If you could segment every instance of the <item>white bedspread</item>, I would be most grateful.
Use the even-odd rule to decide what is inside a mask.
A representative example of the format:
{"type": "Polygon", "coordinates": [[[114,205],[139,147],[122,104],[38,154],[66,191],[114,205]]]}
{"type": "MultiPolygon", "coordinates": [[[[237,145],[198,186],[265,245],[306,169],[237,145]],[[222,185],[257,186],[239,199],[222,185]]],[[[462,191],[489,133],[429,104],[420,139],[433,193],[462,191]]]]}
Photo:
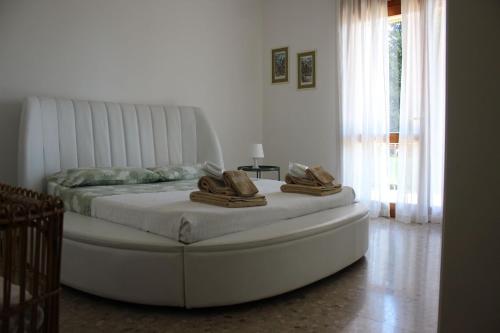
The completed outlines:
{"type": "Polygon", "coordinates": [[[164,236],[185,243],[192,243],[230,233],[247,230],[272,223],[278,221],[301,216],[328,209],[353,204],[355,197],[354,190],[345,186],[342,192],[330,196],[318,197],[299,194],[283,193],[279,190],[282,182],[270,180],[259,180],[255,182],[260,193],[266,195],[268,206],[245,208],[226,208],[200,203],[190,202],[189,197],[190,191],[181,191],[154,193],[128,194],[100,197],[93,200],[91,206],[92,216],[164,236]]]}

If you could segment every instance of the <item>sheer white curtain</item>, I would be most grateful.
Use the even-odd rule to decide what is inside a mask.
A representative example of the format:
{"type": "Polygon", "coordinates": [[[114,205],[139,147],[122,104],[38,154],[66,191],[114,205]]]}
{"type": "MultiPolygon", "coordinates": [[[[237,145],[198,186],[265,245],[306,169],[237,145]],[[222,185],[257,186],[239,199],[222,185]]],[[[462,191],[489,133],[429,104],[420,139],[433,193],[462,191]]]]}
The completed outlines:
{"type": "Polygon", "coordinates": [[[396,218],[404,222],[439,222],[442,218],[445,112],[445,0],[402,0],[402,47],[403,51],[399,146],[398,171],[398,192],[396,206],[396,218]]]}
{"type": "Polygon", "coordinates": [[[340,17],[339,46],[340,52],[339,56],[341,113],[342,121],[343,161],[342,176],[344,184],[351,186],[355,189],[357,198],[368,206],[372,216],[378,216],[381,212],[382,202],[386,199],[389,188],[388,179],[388,126],[389,122],[388,63],[388,31],[387,0],[341,0],[339,11],[340,17]]]}

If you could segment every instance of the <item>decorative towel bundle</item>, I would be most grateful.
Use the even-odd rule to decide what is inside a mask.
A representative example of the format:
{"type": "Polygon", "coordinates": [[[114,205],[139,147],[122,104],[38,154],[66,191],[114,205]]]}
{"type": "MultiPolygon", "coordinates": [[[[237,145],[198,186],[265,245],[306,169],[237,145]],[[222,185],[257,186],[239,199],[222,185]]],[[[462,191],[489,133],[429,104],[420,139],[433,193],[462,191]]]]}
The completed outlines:
{"type": "Polygon", "coordinates": [[[230,208],[235,208],[261,206],[268,204],[264,195],[257,195],[258,189],[252,181],[244,171],[222,171],[219,176],[216,172],[210,172],[208,176],[201,177],[198,183],[198,187],[200,191],[196,191],[189,194],[192,201],[205,203],[230,208]]]}
{"type": "Polygon", "coordinates": [[[289,163],[289,173],[286,175],[285,180],[287,184],[281,186],[281,190],[284,192],[308,194],[312,195],[321,196],[329,195],[340,192],[342,188],[341,184],[337,184],[334,177],[320,166],[314,166],[310,167],[297,163],[289,163]]]}

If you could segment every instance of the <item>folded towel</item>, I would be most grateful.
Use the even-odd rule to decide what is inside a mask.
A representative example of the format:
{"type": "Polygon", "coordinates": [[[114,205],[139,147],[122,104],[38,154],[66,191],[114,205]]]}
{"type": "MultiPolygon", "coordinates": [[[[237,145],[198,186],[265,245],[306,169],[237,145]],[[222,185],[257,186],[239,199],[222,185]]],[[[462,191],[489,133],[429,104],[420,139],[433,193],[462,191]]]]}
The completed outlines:
{"type": "Polygon", "coordinates": [[[190,193],[190,197],[191,201],[209,204],[229,208],[237,208],[250,207],[263,206],[267,205],[267,201],[264,195],[258,195],[250,197],[229,196],[199,191],[195,191],[190,193]]]}
{"type": "Polygon", "coordinates": [[[220,167],[214,163],[207,161],[206,160],[203,164],[202,169],[204,171],[210,176],[211,176],[220,180],[223,180],[223,174],[224,170],[220,167]]]}
{"type": "Polygon", "coordinates": [[[324,196],[331,195],[342,191],[341,185],[325,186],[310,186],[295,184],[285,184],[280,187],[282,192],[290,193],[309,194],[307,195],[324,196]]]}
{"type": "Polygon", "coordinates": [[[293,162],[289,162],[289,174],[292,176],[301,178],[306,176],[306,171],[308,167],[309,166],[305,165],[299,163],[293,162]]]}
{"type": "Polygon", "coordinates": [[[307,177],[317,180],[320,184],[324,185],[331,184],[335,179],[330,173],[325,170],[320,166],[312,166],[308,168],[307,168],[305,172],[307,177]]]}
{"type": "Polygon", "coordinates": [[[223,181],[218,179],[211,176],[204,176],[199,179],[198,183],[198,187],[200,191],[230,196],[235,196],[236,192],[223,181]]]}
{"type": "Polygon", "coordinates": [[[252,181],[248,176],[245,171],[225,171],[223,174],[224,181],[228,187],[229,186],[236,192],[238,196],[245,197],[251,197],[258,193],[258,189],[252,181]]]}

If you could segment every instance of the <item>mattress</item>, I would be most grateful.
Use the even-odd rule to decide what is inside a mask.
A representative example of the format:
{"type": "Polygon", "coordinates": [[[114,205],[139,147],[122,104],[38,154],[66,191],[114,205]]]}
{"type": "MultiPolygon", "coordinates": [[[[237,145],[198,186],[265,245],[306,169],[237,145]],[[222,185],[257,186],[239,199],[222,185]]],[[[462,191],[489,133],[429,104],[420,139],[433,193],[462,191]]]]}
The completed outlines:
{"type": "Polygon", "coordinates": [[[281,221],[306,215],[325,210],[352,204],[355,199],[354,191],[349,187],[344,187],[341,192],[330,196],[317,197],[300,194],[284,193],[280,191],[280,186],[284,183],[272,180],[255,180],[260,193],[266,195],[268,206],[245,208],[226,208],[189,201],[189,193],[196,188],[196,181],[188,181],[161,183],[142,185],[105,186],[71,189],[52,185],[48,187],[52,193],[60,195],[65,202],[67,209],[83,214],[164,236],[177,241],[188,244],[236,232],[247,230],[281,221]]]}

